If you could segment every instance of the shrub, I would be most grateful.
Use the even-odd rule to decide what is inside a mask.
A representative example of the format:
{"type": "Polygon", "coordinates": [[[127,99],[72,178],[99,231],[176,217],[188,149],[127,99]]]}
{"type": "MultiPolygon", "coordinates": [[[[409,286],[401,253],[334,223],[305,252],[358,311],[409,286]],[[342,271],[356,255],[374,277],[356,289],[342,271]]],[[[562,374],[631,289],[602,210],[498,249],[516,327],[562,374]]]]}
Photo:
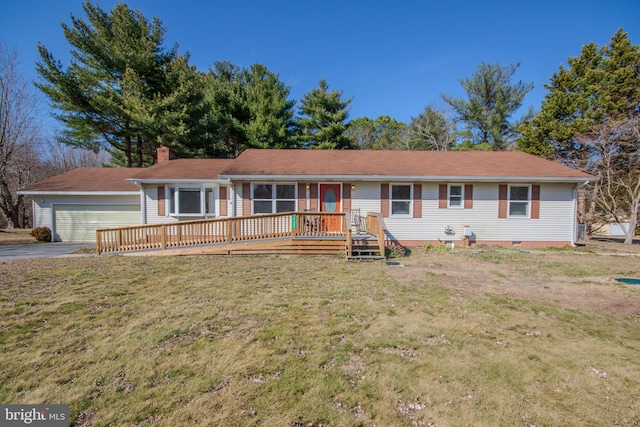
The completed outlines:
{"type": "Polygon", "coordinates": [[[422,248],[425,253],[432,252],[447,252],[451,249],[449,245],[434,245],[430,243],[425,243],[422,248]]]}
{"type": "Polygon", "coordinates": [[[52,237],[50,228],[46,227],[37,227],[32,230],[31,235],[36,238],[37,241],[42,242],[51,242],[52,237]]]}

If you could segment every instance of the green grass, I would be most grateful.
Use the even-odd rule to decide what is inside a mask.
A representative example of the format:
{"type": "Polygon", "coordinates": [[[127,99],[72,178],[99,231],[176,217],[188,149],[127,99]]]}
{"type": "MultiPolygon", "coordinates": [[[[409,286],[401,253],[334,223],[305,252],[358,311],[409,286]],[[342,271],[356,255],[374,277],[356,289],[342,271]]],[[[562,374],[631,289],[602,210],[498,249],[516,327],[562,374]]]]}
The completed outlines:
{"type": "Polygon", "coordinates": [[[508,425],[639,425],[640,361],[640,315],[611,311],[558,301],[551,297],[538,298],[536,292],[554,293],[554,281],[563,282],[563,292],[600,292],[603,297],[640,304],[640,293],[635,287],[583,284],[640,269],[637,259],[615,260],[608,266],[594,256],[511,254],[472,256],[441,253],[412,256],[403,260],[404,268],[389,268],[383,263],[347,262],[333,258],[240,257],[236,258],[179,257],[153,258],[114,257],[17,261],[0,264],[0,401],[7,403],[70,403],[72,425],[134,425],[315,426],[508,425]],[[515,285],[522,289],[543,284],[527,298],[508,291],[515,285]]]}

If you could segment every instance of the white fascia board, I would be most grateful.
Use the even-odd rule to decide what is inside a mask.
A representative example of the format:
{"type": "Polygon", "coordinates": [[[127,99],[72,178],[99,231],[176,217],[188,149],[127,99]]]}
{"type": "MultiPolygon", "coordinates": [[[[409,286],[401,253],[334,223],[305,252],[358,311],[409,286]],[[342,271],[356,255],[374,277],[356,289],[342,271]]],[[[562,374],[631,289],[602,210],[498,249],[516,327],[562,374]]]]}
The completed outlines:
{"type": "Polygon", "coordinates": [[[133,183],[137,185],[146,184],[154,184],[163,185],[165,184],[169,185],[174,184],[183,184],[187,183],[192,184],[201,184],[205,183],[210,184],[220,184],[222,185],[229,184],[229,180],[225,179],[137,179],[126,179],[125,181],[133,183]]]}
{"type": "Polygon", "coordinates": [[[30,195],[41,195],[64,196],[98,196],[96,195],[105,196],[137,196],[141,193],[138,191],[27,191],[24,190],[16,192],[19,194],[30,195]]]}
{"type": "Polygon", "coordinates": [[[406,182],[410,181],[425,182],[528,182],[553,183],[582,183],[586,181],[594,181],[598,178],[556,177],[517,177],[501,176],[485,177],[463,176],[399,176],[377,175],[226,175],[223,177],[235,181],[321,181],[325,182],[336,181],[348,181],[387,182],[391,181],[406,182]]]}

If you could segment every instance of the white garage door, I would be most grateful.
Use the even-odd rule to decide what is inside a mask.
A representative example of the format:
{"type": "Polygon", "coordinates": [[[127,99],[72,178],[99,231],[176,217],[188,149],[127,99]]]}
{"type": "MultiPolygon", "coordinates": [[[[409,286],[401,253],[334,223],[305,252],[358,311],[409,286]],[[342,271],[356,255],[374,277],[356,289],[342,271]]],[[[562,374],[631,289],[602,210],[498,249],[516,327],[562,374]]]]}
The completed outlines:
{"type": "Polygon", "coordinates": [[[136,204],[58,204],[54,206],[55,241],[72,242],[72,241],[83,242],[94,242],[96,238],[95,231],[98,228],[106,228],[135,225],[139,225],[141,221],[140,206],[136,204]]]}

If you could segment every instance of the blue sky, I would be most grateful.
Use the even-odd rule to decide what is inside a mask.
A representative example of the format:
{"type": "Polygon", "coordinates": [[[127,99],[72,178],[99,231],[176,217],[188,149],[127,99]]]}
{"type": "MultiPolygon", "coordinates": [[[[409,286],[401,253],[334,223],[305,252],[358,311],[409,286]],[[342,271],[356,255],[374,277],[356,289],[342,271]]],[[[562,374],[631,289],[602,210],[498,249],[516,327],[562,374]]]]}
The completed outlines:
{"type": "MultiPolygon", "coordinates": [[[[261,62],[291,88],[290,98],[298,101],[324,77],[332,89],[343,90],[343,97],[353,97],[349,118],[386,115],[407,123],[429,104],[442,105],[440,93],[464,96],[458,79],[471,76],[481,61],[505,64],[521,62],[514,79],[534,83],[535,89],[524,99],[524,108],[533,107],[539,110],[549,78],[568,57],[579,55],[582,45],[592,41],[601,45],[607,43],[618,28],[622,27],[635,45],[640,44],[640,0],[443,1],[364,1],[356,0],[290,1],[206,0],[200,1],[130,0],[125,2],[131,9],[140,9],[147,18],[159,17],[167,29],[166,42],[168,46],[178,43],[180,52],[190,51],[192,64],[204,72],[216,61],[229,61],[236,65],[245,67],[261,62]]],[[[70,23],[69,14],[84,18],[80,0],[0,0],[0,38],[8,48],[17,50],[25,73],[30,79],[36,79],[37,43],[41,42],[66,66],[69,48],[60,26],[61,22],[70,23]]],[[[105,0],[97,2],[105,10],[110,10],[117,1],[105,0]]],[[[46,120],[50,128],[54,122],[46,120]]]]}

